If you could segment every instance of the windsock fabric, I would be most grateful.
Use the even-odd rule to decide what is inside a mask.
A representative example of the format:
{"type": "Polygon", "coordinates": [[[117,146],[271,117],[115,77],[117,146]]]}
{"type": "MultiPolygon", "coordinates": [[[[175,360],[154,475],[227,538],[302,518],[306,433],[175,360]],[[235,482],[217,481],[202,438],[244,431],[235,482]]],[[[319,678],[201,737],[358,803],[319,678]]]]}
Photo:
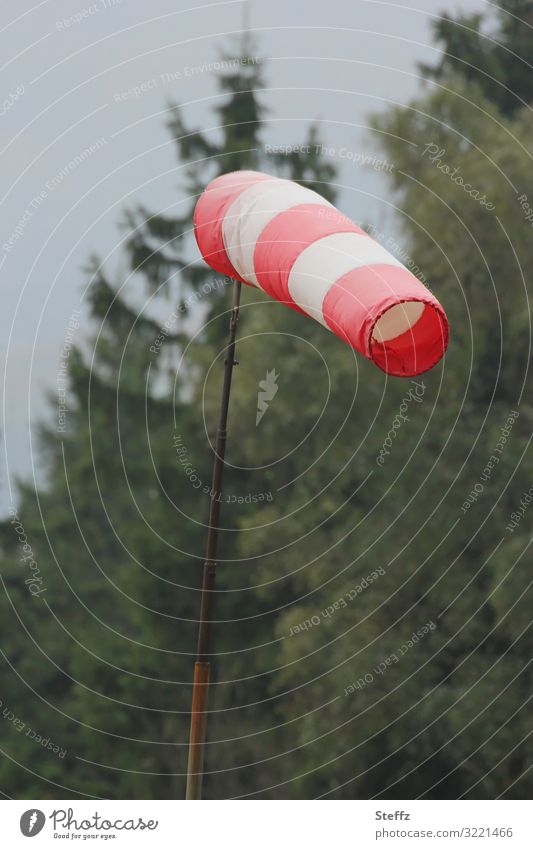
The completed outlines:
{"type": "Polygon", "coordinates": [[[217,177],[206,188],[197,202],[194,215],[195,236],[202,256],[214,270],[261,289],[274,298],[315,319],[392,376],[414,376],[434,366],[443,356],[448,342],[449,326],[445,311],[432,293],[399,261],[358,226],[317,193],[294,182],[253,171],[237,171],[217,177]]]}

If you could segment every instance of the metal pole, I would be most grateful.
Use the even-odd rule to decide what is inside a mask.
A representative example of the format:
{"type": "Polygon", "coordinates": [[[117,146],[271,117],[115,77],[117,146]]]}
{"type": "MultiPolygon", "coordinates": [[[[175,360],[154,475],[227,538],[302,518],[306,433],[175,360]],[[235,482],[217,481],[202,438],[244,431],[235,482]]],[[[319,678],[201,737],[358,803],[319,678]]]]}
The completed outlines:
{"type": "Polygon", "coordinates": [[[227,436],[227,420],[233,368],[235,364],[235,342],[241,291],[241,281],[235,281],[233,303],[229,325],[229,337],[226,356],[224,378],[216,439],[210,500],[206,553],[206,559],[204,563],[197,651],[194,673],[187,775],[186,800],[201,798],[206,733],[208,698],[210,678],[209,646],[214,602],[216,563],[221,497],[227,436]]]}

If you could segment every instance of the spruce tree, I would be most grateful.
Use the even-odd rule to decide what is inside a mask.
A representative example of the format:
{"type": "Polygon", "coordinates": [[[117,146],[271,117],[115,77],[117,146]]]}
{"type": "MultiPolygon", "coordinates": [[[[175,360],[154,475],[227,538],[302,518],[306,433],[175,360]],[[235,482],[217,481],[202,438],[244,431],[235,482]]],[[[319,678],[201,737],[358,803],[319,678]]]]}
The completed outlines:
{"type": "Polygon", "coordinates": [[[443,15],[434,23],[434,35],[437,43],[443,51],[443,56],[435,66],[420,64],[421,70],[429,77],[441,82],[449,80],[450,74],[455,75],[479,86],[485,98],[496,104],[503,114],[512,115],[533,101],[533,86],[531,73],[533,66],[533,40],[531,36],[533,24],[533,2],[529,0],[497,0],[496,26],[490,13],[443,15]]]}
{"type": "MultiPolygon", "coordinates": [[[[189,481],[186,470],[192,464],[197,481],[210,483],[211,456],[201,420],[205,408],[209,433],[214,431],[220,386],[220,359],[205,400],[202,396],[204,371],[224,349],[231,281],[219,281],[198,257],[191,238],[194,201],[210,178],[232,169],[261,168],[300,179],[327,194],[335,169],[315,155],[275,161],[262,152],[265,109],[261,92],[263,69],[247,39],[237,59],[223,56],[225,71],[217,77],[220,96],[213,123],[220,128],[208,134],[188,127],[178,105],[169,106],[169,129],[175,139],[178,162],[186,164],[175,217],[153,214],[141,207],[125,213],[131,271],[127,284],[110,280],[96,257],[88,268],[91,338],[72,348],[68,361],[68,411],[64,433],[49,425],[41,427],[40,445],[48,476],[43,490],[22,484],[17,512],[46,577],[46,594],[34,599],[21,584],[18,540],[11,521],[2,525],[4,594],[0,629],[5,653],[4,686],[6,708],[68,750],[64,759],[39,748],[7,722],[0,728],[8,755],[1,768],[3,783],[17,797],[79,796],[181,798],[184,793],[191,690],[208,497],[189,481]],[[156,309],[140,312],[128,302],[127,290],[134,283],[153,296],[156,309]],[[177,364],[199,323],[203,326],[185,367],[176,375],[177,364]],[[153,315],[167,313],[163,323],[153,315]]],[[[232,783],[223,774],[205,782],[208,795],[231,795],[247,785],[238,773],[232,783]]],[[[240,645],[263,642],[262,621],[251,619],[239,633],[240,645]]],[[[233,621],[239,608],[238,596],[222,596],[218,616],[233,621]]],[[[221,557],[229,563],[236,552],[236,533],[222,534],[221,557]]],[[[266,690],[261,681],[246,687],[246,699],[260,703],[266,690]]],[[[238,492],[250,489],[249,472],[240,472],[228,483],[238,492]]],[[[221,712],[234,695],[231,687],[220,697],[214,696],[213,709],[221,712]]],[[[241,671],[230,653],[223,675],[237,678],[241,671]]],[[[316,129],[311,127],[309,140],[318,145],[316,129]]],[[[214,649],[224,651],[223,634],[214,649]]],[[[219,586],[226,586],[223,568],[219,586]]]]}

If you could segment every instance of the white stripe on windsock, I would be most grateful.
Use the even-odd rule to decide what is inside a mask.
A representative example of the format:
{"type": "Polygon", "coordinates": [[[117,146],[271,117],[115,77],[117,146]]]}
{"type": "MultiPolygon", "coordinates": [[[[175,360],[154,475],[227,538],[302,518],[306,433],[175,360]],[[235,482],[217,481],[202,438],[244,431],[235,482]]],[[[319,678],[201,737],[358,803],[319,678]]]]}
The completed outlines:
{"type": "Polygon", "coordinates": [[[232,265],[240,275],[255,286],[260,288],[255,272],[254,263],[254,252],[257,241],[264,228],[279,214],[297,205],[310,203],[324,206],[333,207],[328,201],[313,191],[291,181],[273,177],[272,180],[260,182],[241,192],[225,213],[222,225],[222,232],[225,249],[232,265]]]}
{"type": "Polygon", "coordinates": [[[402,266],[400,262],[381,246],[367,235],[345,232],[340,232],[319,239],[303,249],[293,265],[288,278],[288,287],[291,297],[309,315],[329,329],[323,315],[323,301],[334,283],[354,268],[378,263],[402,266]]]}

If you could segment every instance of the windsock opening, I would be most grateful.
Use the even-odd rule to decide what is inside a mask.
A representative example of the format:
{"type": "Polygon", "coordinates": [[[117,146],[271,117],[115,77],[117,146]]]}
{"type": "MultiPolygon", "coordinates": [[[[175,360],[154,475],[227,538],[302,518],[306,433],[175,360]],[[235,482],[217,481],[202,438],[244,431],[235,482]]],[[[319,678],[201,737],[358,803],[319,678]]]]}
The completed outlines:
{"type": "Polygon", "coordinates": [[[409,300],[395,304],[388,308],[378,317],[372,329],[370,344],[370,357],[383,371],[394,376],[415,376],[433,367],[442,357],[446,349],[448,341],[448,323],[443,310],[439,309],[437,305],[417,300],[409,300]]]}

